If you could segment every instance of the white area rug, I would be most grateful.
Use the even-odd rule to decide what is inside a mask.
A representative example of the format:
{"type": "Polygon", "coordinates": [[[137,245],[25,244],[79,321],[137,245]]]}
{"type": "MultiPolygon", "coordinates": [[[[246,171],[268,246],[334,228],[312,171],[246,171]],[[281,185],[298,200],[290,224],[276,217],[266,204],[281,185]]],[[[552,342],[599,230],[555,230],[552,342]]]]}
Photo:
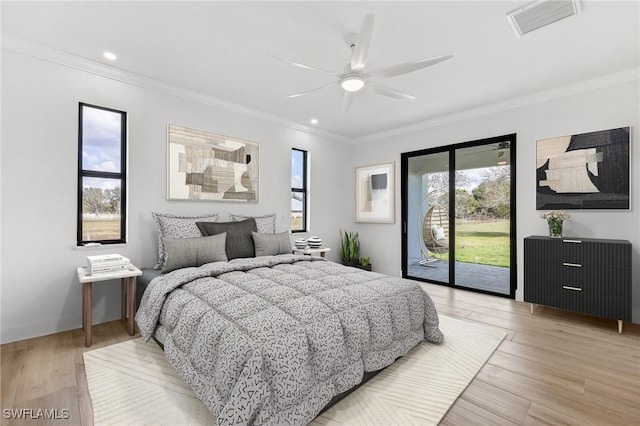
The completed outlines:
{"type": "MultiPolygon", "coordinates": [[[[313,421],[311,425],[416,425],[437,424],[505,337],[505,333],[496,329],[440,315],[440,326],[446,338],[442,345],[422,344],[313,421]]],[[[212,425],[214,418],[167,362],[160,348],[153,342],[145,344],[141,339],[136,339],[84,353],[84,362],[93,408],[95,425],[212,425]]]]}

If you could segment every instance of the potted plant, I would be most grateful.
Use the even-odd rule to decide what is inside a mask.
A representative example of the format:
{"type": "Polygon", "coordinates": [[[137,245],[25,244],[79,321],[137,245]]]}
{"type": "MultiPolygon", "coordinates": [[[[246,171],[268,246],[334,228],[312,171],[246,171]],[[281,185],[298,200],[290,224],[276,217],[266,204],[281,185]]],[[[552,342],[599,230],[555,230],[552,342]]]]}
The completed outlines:
{"type": "Polygon", "coordinates": [[[372,268],[369,257],[360,257],[360,246],[359,237],[357,232],[342,231],[340,231],[342,246],[342,262],[344,265],[356,267],[366,270],[371,271],[372,268]]]}
{"type": "Polygon", "coordinates": [[[554,238],[561,238],[563,233],[563,223],[571,217],[570,214],[564,211],[555,210],[551,210],[540,215],[540,217],[547,220],[549,231],[549,235],[554,238]]]}
{"type": "Polygon", "coordinates": [[[360,246],[358,234],[357,232],[352,232],[344,231],[340,230],[341,239],[342,257],[342,264],[350,266],[355,266],[359,263],[360,253],[360,246]]]}
{"type": "Polygon", "coordinates": [[[372,267],[371,263],[370,262],[370,258],[368,257],[361,257],[358,262],[358,264],[357,266],[362,269],[369,271],[371,271],[372,267]]]}

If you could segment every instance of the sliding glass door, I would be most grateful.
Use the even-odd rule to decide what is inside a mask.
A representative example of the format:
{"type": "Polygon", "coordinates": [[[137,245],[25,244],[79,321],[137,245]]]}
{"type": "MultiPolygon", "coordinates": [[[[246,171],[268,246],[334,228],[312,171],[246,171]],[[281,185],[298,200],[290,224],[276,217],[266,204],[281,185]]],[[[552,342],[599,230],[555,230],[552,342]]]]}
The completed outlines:
{"type": "Polygon", "coordinates": [[[510,297],[515,297],[515,134],[431,149],[411,152],[402,154],[402,165],[403,277],[510,297]]]}
{"type": "Polygon", "coordinates": [[[432,281],[445,284],[449,284],[449,238],[450,230],[448,217],[449,203],[449,152],[437,152],[428,154],[414,156],[407,159],[407,197],[402,197],[408,201],[407,208],[406,232],[407,244],[407,272],[410,276],[427,278],[432,281]]]}

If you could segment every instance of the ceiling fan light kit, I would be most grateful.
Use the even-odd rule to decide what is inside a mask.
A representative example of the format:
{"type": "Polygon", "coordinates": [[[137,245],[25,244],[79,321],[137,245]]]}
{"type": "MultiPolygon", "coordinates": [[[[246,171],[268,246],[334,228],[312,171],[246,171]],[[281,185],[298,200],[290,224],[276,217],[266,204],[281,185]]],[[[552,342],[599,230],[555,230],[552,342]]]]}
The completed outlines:
{"type": "Polygon", "coordinates": [[[339,84],[344,91],[343,102],[343,107],[345,111],[349,108],[354,93],[364,88],[374,93],[397,99],[411,100],[417,97],[386,86],[374,79],[379,78],[386,78],[398,76],[419,70],[451,58],[453,55],[447,54],[385,67],[377,70],[364,72],[368,56],[369,48],[371,42],[375,17],[371,14],[367,14],[364,19],[359,34],[349,37],[347,42],[352,51],[350,62],[346,66],[345,73],[327,71],[294,61],[283,60],[300,68],[330,74],[339,78],[328,84],[302,92],[287,96],[289,98],[295,98],[339,84]]]}
{"type": "Polygon", "coordinates": [[[497,165],[502,166],[507,165],[508,163],[507,159],[505,157],[505,151],[501,150],[498,152],[497,161],[497,165]]]}
{"type": "Polygon", "coordinates": [[[351,74],[343,77],[340,84],[343,89],[348,92],[356,92],[362,89],[365,85],[365,81],[363,77],[359,75],[355,74],[351,74]]]}

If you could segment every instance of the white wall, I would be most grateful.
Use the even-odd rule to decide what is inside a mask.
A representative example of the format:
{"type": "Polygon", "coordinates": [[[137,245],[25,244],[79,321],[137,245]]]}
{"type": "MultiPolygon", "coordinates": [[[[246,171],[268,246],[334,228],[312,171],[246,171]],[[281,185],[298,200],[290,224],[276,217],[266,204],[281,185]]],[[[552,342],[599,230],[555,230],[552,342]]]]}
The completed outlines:
{"type": "MultiPolygon", "coordinates": [[[[307,150],[310,158],[311,232],[322,237],[328,246],[335,247],[328,257],[338,259],[338,230],[351,220],[351,198],[343,182],[353,180],[349,145],[184,99],[8,51],[2,51],[2,161],[1,342],[7,342],[81,327],[81,290],[74,268],[85,263],[85,256],[108,252],[118,252],[130,258],[137,266],[148,267],[154,265],[157,257],[155,230],[152,221],[140,221],[141,213],[148,215],[153,211],[193,214],[207,212],[241,212],[249,214],[277,213],[277,232],[289,230],[291,147],[307,150]],[[122,247],[101,249],[76,249],[76,210],[78,105],[80,101],[126,111],[128,115],[129,177],[128,245],[122,247]],[[260,202],[253,204],[216,202],[166,201],[167,123],[171,123],[260,142],[260,202]]],[[[119,318],[119,285],[104,282],[93,285],[93,322],[98,323],[119,318]]]]}
{"type": "MultiPolygon", "coordinates": [[[[574,221],[566,226],[566,234],[585,237],[629,239],[634,245],[634,322],[640,322],[640,228],[638,171],[639,81],[626,83],[424,129],[353,147],[342,143],[182,98],[7,51],[2,52],[1,229],[1,343],[81,327],[81,293],[74,267],[84,264],[86,255],[116,251],[132,259],[139,266],[152,266],[156,259],[156,237],[152,221],[140,221],[140,215],[156,211],[194,214],[213,211],[258,214],[277,212],[279,232],[288,229],[291,147],[309,150],[311,166],[311,233],[323,237],[326,245],[335,249],[328,256],[333,261],[340,257],[338,229],[359,231],[363,256],[371,256],[375,271],[397,276],[401,274],[400,193],[400,153],[409,151],[517,132],[518,299],[523,299],[522,237],[546,233],[546,226],[535,209],[535,141],[543,138],[627,126],[632,126],[631,169],[632,210],[628,211],[595,211],[573,212],[574,221]],[[129,119],[129,243],[122,248],[76,249],[77,114],[79,101],[125,110],[129,119]],[[261,189],[259,204],[166,201],[166,126],[168,122],[260,142],[261,189]],[[396,224],[356,224],[353,220],[353,167],[396,160],[396,224]]],[[[93,286],[94,324],[119,317],[119,285],[102,283],[93,286]]]]}
{"type": "MultiPolygon", "coordinates": [[[[640,163],[638,149],[640,138],[640,83],[633,81],[571,95],[416,131],[355,146],[353,154],[354,166],[379,163],[394,160],[400,165],[400,153],[513,133],[517,134],[516,152],[517,226],[517,247],[518,281],[517,300],[523,300],[523,238],[530,235],[547,235],[546,222],[539,218],[535,203],[535,169],[536,141],[540,139],[621,127],[631,126],[631,188],[631,209],[627,211],[572,211],[573,220],[565,225],[565,234],[569,236],[621,239],[629,240],[633,245],[633,322],[640,322],[640,214],[639,209],[640,187],[638,183],[640,163]]],[[[366,224],[353,224],[351,229],[359,231],[363,255],[370,256],[375,270],[398,277],[401,273],[401,219],[400,169],[399,165],[396,169],[396,223],[392,225],[366,224]]]]}

